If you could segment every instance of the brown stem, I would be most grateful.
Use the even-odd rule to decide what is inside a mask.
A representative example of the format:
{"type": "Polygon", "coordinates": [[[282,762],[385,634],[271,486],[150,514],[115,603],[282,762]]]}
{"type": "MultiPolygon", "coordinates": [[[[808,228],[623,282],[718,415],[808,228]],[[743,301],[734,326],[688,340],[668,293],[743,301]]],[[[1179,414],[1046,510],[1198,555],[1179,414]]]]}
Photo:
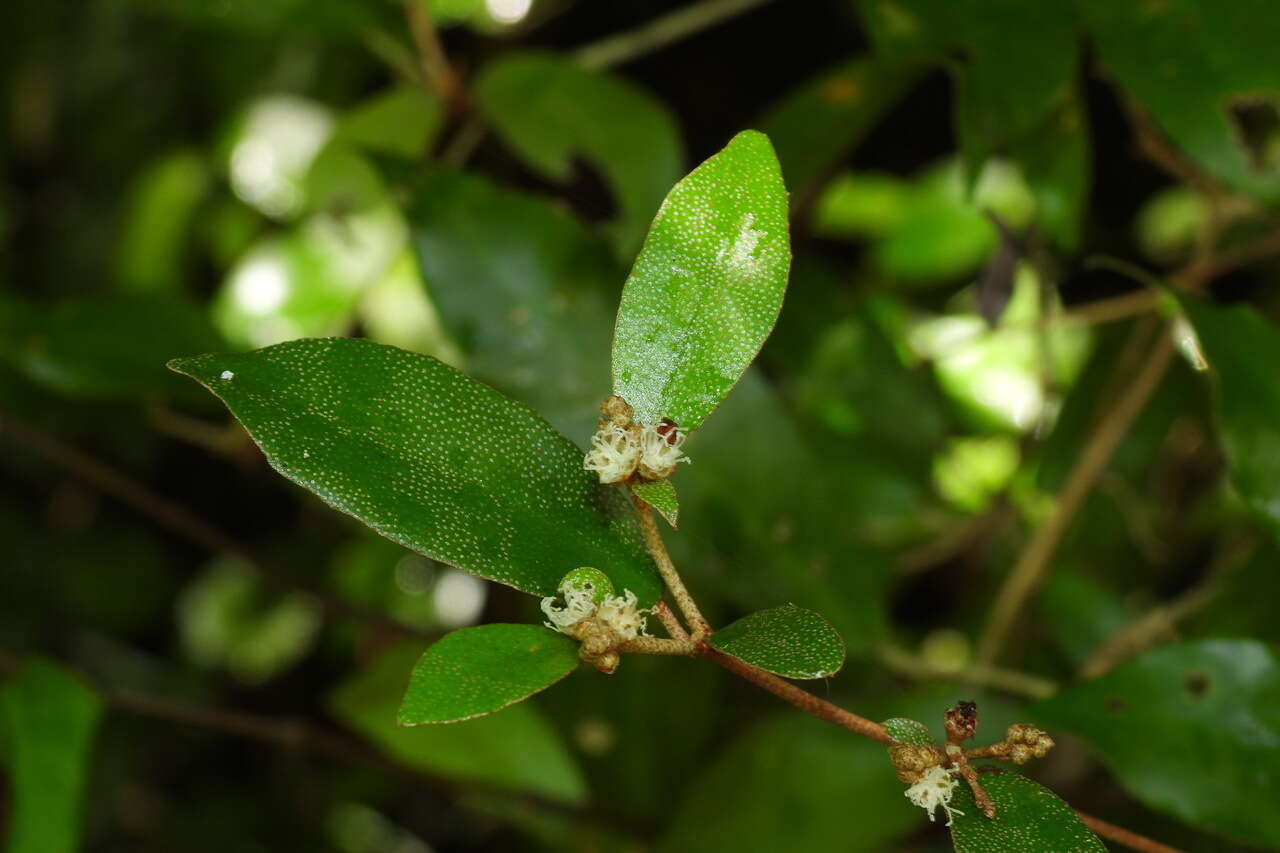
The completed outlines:
{"type": "Polygon", "coordinates": [[[616,648],[624,653],[664,655],[693,656],[696,651],[696,646],[688,640],[684,640],[642,636],[622,643],[616,648]]]}
{"type": "Polygon", "coordinates": [[[461,93],[459,80],[449,63],[427,2],[420,0],[406,0],[404,6],[407,23],[419,56],[423,76],[433,91],[448,103],[455,103],[461,93]]]}
{"type": "Polygon", "coordinates": [[[710,634],[711,629],[685,586],[668,553],[655,520],[651,507],[637,496],[631,493],[632,499],[645,541],[647,550],[655,562],[662,578],[685,619],[691,628],[693,641],[697,643],[710,634]]]}
{"type": "Polygon", "coordinates": [[[1101,820],[1086,813],[1076,810],[1076,814],[1083,823],[1093,832],[1103,838],[1142,853],[1184,853],[1180,850],[1163,844],[1123,828],[1101,820]]]}
{"type": "Polygon", "coordinates": [[[1076,513],[1108,464],[1114,451],[1159,384],[1171,362],[1174,349],[1171,336],[1162,331],[1142,368],[1122,397],[1097,426],[1071,472],[1047,520],[1037,529],[1020,554],[1013,568],[1000,590],[980,642],[977,656],[980,663],[991,664],[996,659],[1009,632],[1028,599],[1042,580],[1054,551],[1076,513]]]}
{"type": "Polygon", "coordinates": [[[689,636],[665,601],[659,600],[654,606],[653,611],[662,623],[665,629],[672,638],[680,640],[688,640],[689,636]]]}
{"type": "Polygon", "coordinates": [[[419,631],[390,619],[381,614],[354,606],[340,598],[297,582],[283,569],[263,560],[245,546],[202,519],[121,473],[77,449],[0,411],[0,434],[139,512],[179,535],[215,554],[232,554],[255,568],[269,581],[281,589],[302,591],[315,600],[328,616],[353,618],[385,631],[401,635],[423,635],[419,631]]]}
{"type": "Polygon", "coordinates": [[[892,745],[896,743],[878,723],[862,717],[816,696],[781,678],[705,645],[697,654],[768,691],[817,718],[837,725],[863,736],[887,745],[892,745]]]}

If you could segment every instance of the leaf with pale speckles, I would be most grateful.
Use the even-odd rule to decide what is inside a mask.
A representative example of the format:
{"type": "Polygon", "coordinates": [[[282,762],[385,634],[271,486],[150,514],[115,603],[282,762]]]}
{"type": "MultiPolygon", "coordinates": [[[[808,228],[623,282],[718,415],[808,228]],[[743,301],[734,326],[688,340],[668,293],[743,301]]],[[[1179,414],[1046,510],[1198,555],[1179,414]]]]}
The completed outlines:
{"type": "Polygon", "coordinates": [[[826,619],[816,612],[791,605],[786,605],[751,614],[714,633],[707,642],[712,647],[752,665],[789,678],[812,679],[828,677],[838,672],[843,665],[846,651],[843,640],[826,619]]]}
{"type": "Polygon", "coordinates": [[[954,816],[951,830],[955,853],[1021,853],[1034,850],[1063,853],[1106,853],[1106,847],[1079,819],[1070,806],[1050,791],[1027,778],[1011,772],[980,776],[981,784],[996,806],[996,818],[988,819],[975,805],[972,793],[965,783],[956,786],[950,806],[964,814],[954,816]]]}
{"type": "Polygon", "coordinates": [[[575,669],[579,661],[577,644],[568,637],[543,626],[523,624],[491,624],[462,629],[448,634],[429,648],[415,666],[398,715],[398,724],[409,726],[430,723],[452,723],[488,714],[523,700],[562,679],[575,669]]]}
{"type": "Polygon", "coordinates": [[[651,506],[674,528],[678,527],[679,504],[677,492],[669,480],[641,483],[632,486],[634,493],[642,500],[651,506]]]}
{"type": "Polygon", "coordinates": [[[614,391],[634,407],[638,422],[655,426],[663,417],[673,419],[685,433],[695,430],[726,396],[758,352],[777,319],[786,286],[790,262],[787,196],[777,159],[767,136],[746,130],[678,183],[664,200],[624,288],[617,319],[613,351],[614,391]]]}
{"type": "Polygon", "coordinates": [[[606,572],[619,590],[631,589],[645,607],[658,597],[661,582],[644,548],[627,500],[619,490],[602,486],[582,466],[582,452],[532,411],[431,357],[355,339],[302,339],[243,354],[201,356],[173,361],[170,367],[201,382],[228,405],[279,472],[398,543],[469,572],[539,595],[555,595],[560,578],[570,569],[588,564],[606,572]]]}
{"type": "Polygon", "coordinates": [[[937,745],[937,741],[930,732],[927,726],[918,721],[905,718],[893,718],[885,720],[882,724],[889,736],[900,743],[918,746],[926,746],[937,745]]]}

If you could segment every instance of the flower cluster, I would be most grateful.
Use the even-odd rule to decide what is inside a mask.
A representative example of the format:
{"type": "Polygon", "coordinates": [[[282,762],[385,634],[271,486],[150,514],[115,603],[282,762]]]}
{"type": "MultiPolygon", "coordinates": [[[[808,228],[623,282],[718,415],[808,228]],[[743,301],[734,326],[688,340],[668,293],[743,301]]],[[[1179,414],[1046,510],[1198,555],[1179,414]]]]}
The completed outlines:
{"type": "Polygon", "coordinates": [[[952,825],[953,816],[963,816],[963,812],[953,808],[949,805],[958,782],[954,771],[939,765],[935,765],[924,771],[920,778],[905,791],[905,796],[915,805],[925,809],[931,822],[935,820],[935,811],[940,807],[947,813],[947,826],[952,825]]]}
{"type": "Polygon", "coordinates": [[[660,480],[672,475],[679,463],[691,461],[681,450],[685,436],[672,421],[666,419],[655,425],[643,425],[632,422],[633,413],[631,407],[618,397],[614,396],[605,400],[601,407],[603,415],[591,440],[591,449],[585,456],[583,469],[597,472],[600,482],[608,484],[624,482],[636,474],[646,480],[660,480]]]}
{"type": "Polygon", "coordinates": [[[612,586],[602,574],[593,569],[580,569],[567,575],[559,588],[563,604],[555,597],[542,598],[541,605],[547,626],[580,641],[580,658],[609,674],[618,666],[619,658],[616,648],[621,644],[641,636],[647,636],[647,620],[650,610],[638,608],[638,599],[634,592],[625,589],[622,595],[613,595],[612,586]],[[589,577],[586,572],[594,573],[600,580],[589,577]]]}

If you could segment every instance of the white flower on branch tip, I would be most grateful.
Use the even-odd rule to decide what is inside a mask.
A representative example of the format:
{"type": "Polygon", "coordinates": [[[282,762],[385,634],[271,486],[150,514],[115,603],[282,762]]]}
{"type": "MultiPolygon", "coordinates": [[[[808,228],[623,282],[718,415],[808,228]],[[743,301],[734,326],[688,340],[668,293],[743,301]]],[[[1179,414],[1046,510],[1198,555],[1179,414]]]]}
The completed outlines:
{"type": "Polygon", "coordinates": [[[625,642],[640,636],[647,636],[646,623],[649,611],[639,609],[637,596],[631,590],[625,590],[621,596],[605,596],[597,603],[594,589],[587,586],[563,589],[564,605],[559,606],[555,597],[542,598],[541,608],[548,620],[545,624],[558,632],[580,639],[584,631],[584,621],[594,630],[604,629],[612,634],[616,642],[625,642]]]}
{"type": "Polygon", "coordinates": [[[674,473],[677,464],[681,462],[687,463],[691,461],[682,451],[685,435],[672,425],[665,428],[661,425],[644,427],[641,437],[641,453],[639,468],[641,475],[652,480],[664,479],[674,473]]]}
{"type": "Polygon", "coordinates": [[[682,451],[684,435],[669,423],[647,426],[633,425],[626,427],[612,423],[604,424],[591,438],[591,449],[584,457],[584,470],[597,472],[601,483],[610,484],[624,481],[638,470],[641,476],[649,481],[663,479],[674,473],[677,463],[691,461],[682,451]]]}
{"type": "Polygon", "coordinates": [[[904,793],[907,798],[915,805],[925,809],[931,822],[935,820],[935,812],[939,807],[945,810],[947,817],[947,826],[951,826],[953,816],[965,814],[949,805],[958,782],[953,772],[939,765],[935,765],[924,772],[920,779],[909,787],[904,793]]]}

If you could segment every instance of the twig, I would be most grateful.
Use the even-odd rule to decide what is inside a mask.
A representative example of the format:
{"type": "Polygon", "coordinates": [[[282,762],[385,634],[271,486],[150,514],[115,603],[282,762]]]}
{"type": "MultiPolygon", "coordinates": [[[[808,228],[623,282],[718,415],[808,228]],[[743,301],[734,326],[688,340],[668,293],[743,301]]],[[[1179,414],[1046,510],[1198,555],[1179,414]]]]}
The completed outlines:
{"type": "Polygon", "coordinates": [[[1000,589],[979,645],[977,659],[981,664],[991,664],[996,658],[1010,629],[1030,596],[1042,580],[1053,552],[1074,516],[1106,467],[1114,451],[1159,384],[1171,362],[1174,348],[1171,336],[1162,331],[1142,368],[1125,392],[1094,430],[1070,474],[1048,518],[1035,532],[1019,555],[1014,567],[1000,589]]]}
{"type": "Polygon", "coordinates": [[[1171,633],[1179,622],[1203,607],[1217,595],[1224,575],[1252,555],[1259,543],[1255,537],[1247,536],[1241,540],[1235,540],[1218,553],[1201,581],[1169,602],[1159,605],[1123,627],[1109,638],[1090,656],[1081,669],[1080,677],[1085,680],[1099,677],[1126,660],[1146,649],[1161,636],[1171,633]]]}
{"type": "Polygon", "coordinates": [[[632,30],[616,34],[585,46],[574,52],[574,57],[581,66],[593,70],[603,69],[622,64],[766,3],[770,0],[704,0],[698,3],[678,9],[632,30]]]}
{"type": "Polygon", "coordinates": [[[863,736],[887,745],[896,743],[880,724],[857,715],[815,695],[781,678],[707,646],[698,651],[699,655],[751,682],[817,718],[837,725],[863,736]]]}
{"type": "Polygon", "coordinates": [[[1108,840],[1123,845],[1141,853],[1183,853],[1183,851],[1163,844],[1113,824],[1108,823],[1076,809],[1076,815],[1091,831],[1108,840]]]}
{"type": "Polygon", "coordinates": [[[254,447],[247,433],[238,423],[233,421],[225,425],[214,424],[182,414],[162,405],[154,405],[147,408],[145,414],[148,425],[164,436],[182,441],[220,455],[235,458],[244,452],[254,447]]]}
{"type": "Polygon", "coordinates": [[[407,24],[418,52],[423,78],[434,92],[447,103],[456,103],[461,93],[460,81],[448,61],[427,3],[422,0],[406,0],[404,7],[407,24]]]}
{"type": "Polygon", "coordinates": [[[913,679],[947,679],[973,686],[991,688],[1037,700],[1045,699],[1057,692],[1057,684],[1051,680],[1014,670],[981,664],[976,664],[955,671],[936,666],[919,656],[893,646],[884,646],[879,651],[880,660],[890,669],[913,679]]]}
{"type": "Polygon", "coordinates": [[[1161,292],[1147,289],[1134,291],[1117,296],[1074,305],[1066,309],[1065,317],[1096,325],[1118,321],[1146,313],[1155,309],[1160,304],[1161,292]]]}
{"type": "Polygon", "coordinates": [[[694,655],[697,647],[690,640],[684,640],[641,636],[625,642],[618,646],[618,650],[625,653],[663,655],[688,656],[694,655]]]}
{"type": "Polygon", "coordinates": [[[644,536],[646,547],[658,568],[660,574],[691,630],[693,642],[698,643],[712,632],[709,625],[686,588],[668,553],[655,520],[650,506],[634,494],[630,494],[644,536]]]}
{"type": "Polygon", "coordinates": [[[9,416],[0,410],[0,434],[125,504],[186,539],[215,554],[232,554],[252,566],[277,587],[287,590],[301,590],[314,599],[328,616],[353,618],[397,635],[423,635],[418,631],[376,612],[357,607],[329,593],[309,587],[296,581],[284,570],[263,560],[245,546],[202,519],[121,473],[77,449],[9,416]]]}
{"type": "Polygon", "coordinates": [[[659,600],[654,606],[653,611],[662,623],[665,629],[672,638],[686,641],[690,637],[664,600],[659,600]]]}

